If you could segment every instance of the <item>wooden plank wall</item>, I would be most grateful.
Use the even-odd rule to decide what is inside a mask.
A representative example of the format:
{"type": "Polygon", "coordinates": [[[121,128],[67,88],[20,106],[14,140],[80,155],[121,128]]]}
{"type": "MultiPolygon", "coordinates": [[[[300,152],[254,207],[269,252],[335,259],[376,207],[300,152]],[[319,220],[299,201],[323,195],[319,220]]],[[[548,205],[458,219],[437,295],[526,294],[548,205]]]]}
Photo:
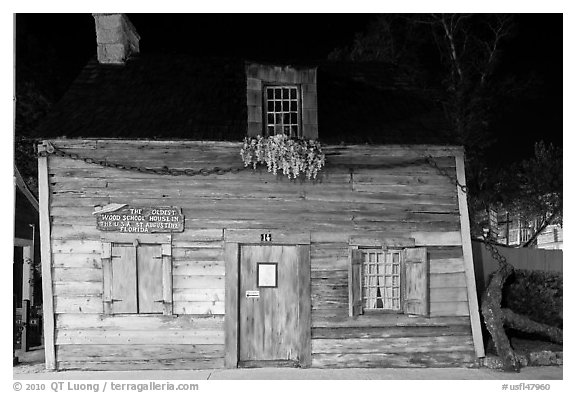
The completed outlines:
{"type": "MultiPolygon", "coordinates": [[[[104,168],[75,160],[51,156],[49,160],[55,312],[57,360],[60,368],[186,368],[219,367],[223,366],[223,327],[225,278],[223,230],[273,228],[311,231],[312,366],[449,366],[472,362],[474,358],[461,245],[453,242],[442,244],[441,239],[453,238],[460,228],[456,188],[451,181],[426,164],[413,161],[430,153],[447,172],[455,175],[455,161],[451,149],[355,146],[326,148],[328,165],[318,181],[294,181],[259,170],[232,174],[189,177],[174,177],[104,168]],[[185,232],[172,235],[174,316],[103,316],[100,232],[95,227],[94,204],[127,203],[131,205],[181,207],[185,216],[185,232]],[[414,318],[380,315],[363,316],[355,320],[348,317],[347,280],[348,242],[349,236],[373,233],[377,236],[404,237],[417,232],[424,239],[435,239],[428,246],[431,272],[430,286],[431,318],[414,318]],[[350,172],[349,164],[365,165],[350,172]],[[381,166],[370,169],[366,164],[381,166]]],[[[54,140],[57,147],[82,156],[130,165],[153,167],[190,168],[240,166],[239,143],[122,141],[106,140],[54,140]]]]}

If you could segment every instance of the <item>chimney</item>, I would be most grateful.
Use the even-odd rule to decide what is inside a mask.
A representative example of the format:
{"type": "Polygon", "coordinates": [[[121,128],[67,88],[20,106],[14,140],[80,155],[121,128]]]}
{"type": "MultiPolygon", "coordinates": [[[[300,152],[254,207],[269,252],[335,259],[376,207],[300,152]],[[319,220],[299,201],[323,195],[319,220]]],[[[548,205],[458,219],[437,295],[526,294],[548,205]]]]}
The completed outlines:
{"type": "Polygon", "coordinates": [[[133,54],[139,54],[139,43],[140,37],[131,22],[125,14],[107,14],[99,13],[93,15],[95,21],[97,41],[97,53],[98,61],[103,64],[125,64],[126,60],[133,54]]]}

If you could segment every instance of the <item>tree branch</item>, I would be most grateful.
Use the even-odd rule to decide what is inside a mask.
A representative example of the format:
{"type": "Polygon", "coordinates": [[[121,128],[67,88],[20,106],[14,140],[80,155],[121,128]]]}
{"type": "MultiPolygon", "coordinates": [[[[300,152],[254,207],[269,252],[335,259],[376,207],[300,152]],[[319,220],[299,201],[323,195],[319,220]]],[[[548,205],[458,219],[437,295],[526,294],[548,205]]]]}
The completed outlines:
{"type": "Polygon", "coordinates": [[[537,238],[542,231],[557,217],[560,211],[557,208],[549,217],[545,219],[539,227],[533,234],[525,243],[521,245],[521,248],[528,247],[530,247],[537,239],[537,238]]]}

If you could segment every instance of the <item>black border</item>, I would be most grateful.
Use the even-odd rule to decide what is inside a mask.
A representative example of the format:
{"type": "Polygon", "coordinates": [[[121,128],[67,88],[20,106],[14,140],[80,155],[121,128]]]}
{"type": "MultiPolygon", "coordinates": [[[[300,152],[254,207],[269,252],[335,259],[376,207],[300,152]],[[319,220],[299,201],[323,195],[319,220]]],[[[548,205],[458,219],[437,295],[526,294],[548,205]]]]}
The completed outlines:
{"type": "Polygon", "coordinates": [[[259,288],[278,288],[278,263],[276,262],[257,262],[257,269],[256,274],[257,272],[256,279],[256,287],[259,288]],[[259,283],[259,266],[261,265],[271,265],[275,266],[275,285],[273,286],[260,286],[259,283]]]}

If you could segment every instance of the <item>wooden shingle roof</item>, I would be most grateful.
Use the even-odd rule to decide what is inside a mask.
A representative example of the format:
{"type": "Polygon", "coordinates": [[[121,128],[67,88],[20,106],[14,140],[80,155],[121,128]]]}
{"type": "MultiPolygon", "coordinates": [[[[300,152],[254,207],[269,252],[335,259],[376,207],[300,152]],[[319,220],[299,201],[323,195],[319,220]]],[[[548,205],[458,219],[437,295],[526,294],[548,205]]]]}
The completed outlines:
{"type": "MultiPolygon", "coordinates": [[[[137,56],[123,65],[100,65],[95,58],[86,65],[74,83],[36,131],[36,138],[65,137],[69,138],[102,137],[153,139],[222,140],[239,141],[246,135],[247,123],[245,62],[241,59],[219,58],[201,58],[184,54],[151,54],[137,56]]],[[[331,143],[451,143],[443,136],[447,124],[438,105],[424,92],[412,89],[389,70],[378,64],[325,63],[318,65],[318,104],[319,140],[331,143]]]]}

